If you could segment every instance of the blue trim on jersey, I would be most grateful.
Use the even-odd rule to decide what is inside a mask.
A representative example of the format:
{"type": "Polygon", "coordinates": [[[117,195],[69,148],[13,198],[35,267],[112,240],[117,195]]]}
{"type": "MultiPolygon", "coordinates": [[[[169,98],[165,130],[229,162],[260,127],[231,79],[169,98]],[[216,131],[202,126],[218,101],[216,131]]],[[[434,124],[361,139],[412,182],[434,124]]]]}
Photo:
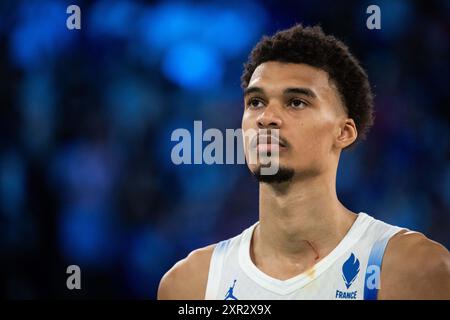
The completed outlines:
{"type": "Polygon", "coordinates": [[[390,237],[385,237],[375,242],[372,248],[369,256],[368,263],[366,271],[364,287],[364,300],[377,300],[379,287],[380,283],[381,273],[381,267],[384,254],[386,247],[390,237]],[[377,277],[374,283],[369,281],[371,276],[377,277]]]}

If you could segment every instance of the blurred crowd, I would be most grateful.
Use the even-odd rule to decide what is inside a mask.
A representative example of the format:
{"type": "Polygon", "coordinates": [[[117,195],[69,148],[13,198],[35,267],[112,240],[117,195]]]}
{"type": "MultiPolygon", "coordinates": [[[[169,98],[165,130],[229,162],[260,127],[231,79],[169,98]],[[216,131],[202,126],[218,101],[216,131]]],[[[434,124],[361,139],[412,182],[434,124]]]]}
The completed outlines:
{"type": "Polygon", "coordinates": [[[342,154],[337,181],[337,192],[342,202],[352,211],[363,211],[387,222],[416,230],[450,248],[450,186],[449,67],[450,3],[445,1],[350,1],[343,3],[335,1],[142,1],[120,0],[106,1],[10,1],[0,2],[0,102],[0,270],[3,296],[9,298],[155,298],[159,280],[166,270],[194,249],[234,236],[258,219],[258,186],[245,165],[174,165],[169,157],[175,143],[170,138],[173,130],[184,127],[192,132],[194,120],[202,120],[203,128],[240,129],[243,106],[240,78],[242,66],[254,44],[262,37],[301,22],[307,25],[320,24],[326,32],[341,38],[361,61],[368,74],[375,94],[376,120],[367,140],[342,154]],[[77,264],[81,268],[82,291],[66,289],[66,267],[77,264]],[[376,3],[381,9],[381,30],[367,30],[366,7],[376,3]],[[81,30],[68,30],[66,7],[75,3],[81,7],[81,30]]]}

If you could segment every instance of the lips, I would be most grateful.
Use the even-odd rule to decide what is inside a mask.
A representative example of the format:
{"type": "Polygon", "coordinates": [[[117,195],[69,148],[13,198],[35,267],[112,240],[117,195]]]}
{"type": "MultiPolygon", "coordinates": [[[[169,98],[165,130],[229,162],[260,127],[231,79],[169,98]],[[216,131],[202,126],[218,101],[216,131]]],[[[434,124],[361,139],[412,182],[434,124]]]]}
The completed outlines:
{"type": "Polygon", "coordinates": [[[265,151],[263,150],[271,151],[274,145],[278,145],[279,149],[282,148],[286,148],[286,144],[284,143],[278,138],[272,135],[259,135],[252,139],[251,146],[252,148],[256,148],[260,151],[265,151]]]}
{"type": "Polygon", "coordinates": [[[276,146],[273,144],[258,144],[256,148],[257,152],[260,153],[265,153],[270,154],[274,152],[279,151],[281,147],[280,146],[276,146]]]}

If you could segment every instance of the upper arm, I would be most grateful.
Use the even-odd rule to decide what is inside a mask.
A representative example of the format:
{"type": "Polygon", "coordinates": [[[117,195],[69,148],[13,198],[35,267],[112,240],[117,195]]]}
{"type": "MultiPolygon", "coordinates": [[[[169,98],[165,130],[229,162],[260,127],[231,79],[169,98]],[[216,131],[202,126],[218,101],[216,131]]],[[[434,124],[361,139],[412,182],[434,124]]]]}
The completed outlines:
{"type": "Polygon", "coordinates": [[[432,241],[419,233],[415,233],[407,232],[393,237],[389,243],[383,260],[381,278],[381,287],[379,293],[379,299],[450,299],[450,254],[446,248],[436,242],[432,241]]]}
{"type": "Polygon", "coordinates": [[[209,265],[214,245],[212,245],[207,247],[195,250],[192,252],[185,258],[176,263],[162,278],[159,285],[157,296],[157,300],[197,300],[204,299],[209,269],[209,265]]]}

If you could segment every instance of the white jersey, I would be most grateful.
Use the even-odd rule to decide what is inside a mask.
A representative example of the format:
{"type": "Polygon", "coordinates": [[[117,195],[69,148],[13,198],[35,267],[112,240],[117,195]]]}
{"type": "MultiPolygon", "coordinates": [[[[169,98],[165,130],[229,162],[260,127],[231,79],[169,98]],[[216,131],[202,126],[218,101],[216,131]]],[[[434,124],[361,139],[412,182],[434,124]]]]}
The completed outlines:
{"type": "Polygon", "coordinates": [[[264,273],[256,267],[250,257],[250,244],[253,232],[258,222],[246,229],[238,236],[218,243],[214,249],[211,259],[207,285],[205,299],[260,300],[295,299],[377,299],[383,254],[389,239],[403,228],[390,225],[361,212],[346,235],[332,251],[309,270],[294,277],[286,280],[275,279],[264,273]]]}

